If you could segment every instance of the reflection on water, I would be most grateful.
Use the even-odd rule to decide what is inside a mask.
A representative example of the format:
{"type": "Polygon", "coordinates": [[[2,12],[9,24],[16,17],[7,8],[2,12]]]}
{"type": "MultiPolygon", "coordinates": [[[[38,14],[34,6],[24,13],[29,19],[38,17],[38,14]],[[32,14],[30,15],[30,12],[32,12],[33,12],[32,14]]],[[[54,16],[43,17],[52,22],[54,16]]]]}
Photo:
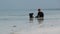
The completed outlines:
{"type": "Polygon", "coordinates": [[[42,17],[42,19],[38,18],[37,20],[40,25],[44,20],[42,17]]]}
{"type": "Polygon", "coordinates": [[[29,18],[29,20],[30,22],[28,23],[33,23],[33,18],[29,18]]]}
{"type": "MultiPolygon", "coordinates": [[[[42,18],[36,18],[37,21],[40,25],[44,20],[44,18],[40,19],[42,18]]],[[[35,18],[29,18],[29,23],[33,23],[34,19],[35,18]]]]}
{"type": "Polygon", "coordinates": [[[42,24],[44,20],[45,19],[37,19],[39,26],[39,28],[44,26],[42,24]]]}

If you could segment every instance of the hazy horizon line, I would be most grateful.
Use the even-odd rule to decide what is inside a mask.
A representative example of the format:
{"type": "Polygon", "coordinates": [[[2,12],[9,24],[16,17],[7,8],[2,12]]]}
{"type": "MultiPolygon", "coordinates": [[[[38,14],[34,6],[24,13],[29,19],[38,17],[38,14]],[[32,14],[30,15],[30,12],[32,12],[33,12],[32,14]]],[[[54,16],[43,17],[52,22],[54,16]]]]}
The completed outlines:
{"type": "MultiPolygon", "coordinates": [[[[36,9],[0,9],[1,10],[38,10],[36,9]]],[[[49,8],[47,9],[40,9],[43,10],[60,10],[60,8],[49,8]]]]}

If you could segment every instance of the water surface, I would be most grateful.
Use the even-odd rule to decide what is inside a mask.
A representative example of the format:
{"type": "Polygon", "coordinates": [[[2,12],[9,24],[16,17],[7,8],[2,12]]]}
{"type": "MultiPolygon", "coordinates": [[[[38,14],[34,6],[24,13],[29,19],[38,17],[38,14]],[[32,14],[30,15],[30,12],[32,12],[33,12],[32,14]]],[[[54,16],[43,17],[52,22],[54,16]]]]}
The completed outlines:
{"type": "Polygon", "coordinates": [[[44,20],[39,20],[35,18],[31,19],[29,19],[29,13],[32,13],[30,12],[34,13],[34,17],[35,16],[37,15],[37,11],[33,10],[35,11],[29,11],[15,10],[0,10],[0,34],[60,34],[59,30],[60,32],[60,10],[42,10],[44,13],[44,20]]]}

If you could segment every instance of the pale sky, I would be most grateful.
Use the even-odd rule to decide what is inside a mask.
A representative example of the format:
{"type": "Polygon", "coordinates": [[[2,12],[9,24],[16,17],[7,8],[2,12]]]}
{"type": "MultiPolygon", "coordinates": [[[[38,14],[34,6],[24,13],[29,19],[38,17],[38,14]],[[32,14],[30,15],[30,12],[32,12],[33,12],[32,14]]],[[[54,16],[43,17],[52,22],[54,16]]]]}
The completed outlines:
{"type": "Polygon", "coordinates": [[[31,8],[35,9],[36,8],[60,8],[60,0],[0,0],[0,9],[23,9],[27,8],[27,9],[31,8]]]}

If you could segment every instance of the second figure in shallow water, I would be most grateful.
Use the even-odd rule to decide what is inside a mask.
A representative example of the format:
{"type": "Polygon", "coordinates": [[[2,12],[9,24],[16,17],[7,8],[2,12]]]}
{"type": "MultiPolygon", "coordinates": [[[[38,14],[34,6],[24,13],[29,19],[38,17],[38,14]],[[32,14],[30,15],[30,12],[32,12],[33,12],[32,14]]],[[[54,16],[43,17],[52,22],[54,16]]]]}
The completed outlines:
{"type": "Polygon", "coordinates": [[[38,13],[36,17],[35,18],[45,19],[44,18],[44,13],[40,10],[42,9],[38,9],[38,13]]]}

